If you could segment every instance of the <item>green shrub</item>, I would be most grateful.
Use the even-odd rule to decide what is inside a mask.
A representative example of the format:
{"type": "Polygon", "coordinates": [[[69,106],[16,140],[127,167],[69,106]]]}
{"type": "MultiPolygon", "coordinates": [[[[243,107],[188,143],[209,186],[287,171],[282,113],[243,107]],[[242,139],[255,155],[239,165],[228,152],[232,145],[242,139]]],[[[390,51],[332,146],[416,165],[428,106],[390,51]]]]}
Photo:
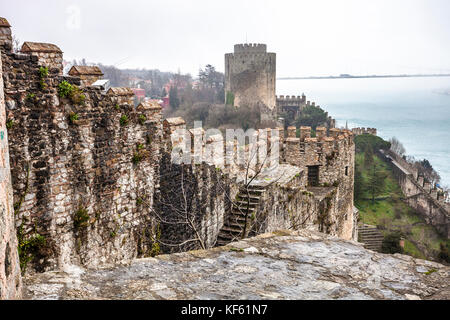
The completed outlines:
{"type": "Polygon", "coordinates": [[[23,221],[22,224],[18,227],[17,231],[18,247],[18,251],[20,267],[22,275],[25,274],[28,263],[33,259],[35,255],[40,249],[46,245],[46,238],[42,235],[35,232],[32,236],[28,237],[25,234],[23,221]]]}
{"type": "Polygon", "coordinates": [[[43,67],[41,66],[39,70],[39,76],[40,78],[39,85],[41,89],[46,89],[47,87],[47,85],[44,79],[48,76],[48,69],[47,67],[43,67]]]}
{"type": "Polygon", "coordinates": [[[76,122],[78,119],[79,121],[79,117],[77,113],[71,112],[69,116],[69,120],[71,124],[72,122],[72,124],[76,122]]]}
{"type": "Polygon", "coordinates": [[[362,134],[364,135],[359,135],[355,136],[354,140],[356,148],[358,152],[363,152],[369,148],[374,152],[380,149],[387,150],[390,148],[391,144],[390,142],[386,141],[381,138],[380,137],[369,134],[362,134]]]}
{"type": "Polygon", "coordinates": [[[402,253],[403,249],[400,245],[401,234],[397,232],[393,233],[391,233],[384,237],[382,244],[382,252],[391,254],[396,253],[402,253]]]}
{"type": "Polygon", "coordinates": [[[138,152],[135,152],[133,156],[132,160],[134,164],[138,164],[142,159],[142,155],[138,152]]]}
{"type": "Polygon", "coordinates": [[[152,244],[152,248],[149,254],[150,254],[151,257],[154,257],[158,255],[159,253],[160,255],[160,246],[158,242],[153,242],[152,244]]]}
{"type": "Polygon", "coordinates": [[[75,213],[73,218],[74,222],[74,225],[75,229],[85,228],[88,226],[89,216],[88,211],[84,208],[80,206],[78,210],[75,213]]]}
{"type": "Polygon", "coordinates": [[[122,126],[126,126],[128,123],[128,119],[127,115],[122,115],[120,119],[120,125],[122,126]]]}
{"type": "Polygon", "coordinates": [[[311,137],[315,137],[315,131],[316,127],[327,123],[328,119],[328,113],[323,110],[317,106],[307,105],[301,112],[298,118],[296,119],[295,124],[296,127],[305,126],[310,126],[312,131],[311,132],[311,137]]]}
{"type": "Polygon", "coordinates": [[[8,119],[6,123],[6,125],[7,129],[11,129],[15,124],[13,119],[8,119]]]}
{"type": "Polygon", "coordinates": [[[28,95],[27,93],[26,100],[29,101],[33,101],[35,99],[36,95],[33,93],[29,93],[28,95]]]}
{"type": "Polygon", "coordinates": [[[42,67],[42,65],[39,69],[39,75],[41,79],[44,78],[46,78],[48,75],[48,68],[46,67],[42,67]]]}
{"type": "Polygon", "coordinates": [[[142,114],[140,115],[139,116],[139,121],[141,125],[144,125],[146,120],[147,120],[146,116],[142,114]]]}
{"type": "Polygon", "coordinates": [[[58,93],[59,97],[64,98],[69,98],[72,92],[73,88],[73,86],[65,80],[58,85],[58,93]]]}
{"type": "Polygon", "coordinates": [[[86,97],[82,92],[82,90],[75,86],[73,86],[73,89],[70,98],[72,102],[73,103],[77,105],[83,105],[85,101],[86,97]]]}
{"type": "Polygon", "coordinates": [[[65,80],[58,85],[58,95],[62,98],[66,98],[70,99],[72,103],[79,105],[80,105],[84,104],[86,97],[82,92],[82,90],[76,86],[72,85],[65,80]]]}

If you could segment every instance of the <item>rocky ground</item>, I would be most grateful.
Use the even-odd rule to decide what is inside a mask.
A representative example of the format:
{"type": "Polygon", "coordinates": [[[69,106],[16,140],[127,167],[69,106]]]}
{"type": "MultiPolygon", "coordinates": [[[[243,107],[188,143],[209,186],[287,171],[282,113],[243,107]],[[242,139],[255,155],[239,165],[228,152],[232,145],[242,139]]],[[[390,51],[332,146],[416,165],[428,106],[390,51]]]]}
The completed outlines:
{"type": "Polygon", "coordinates": [[[450,299],[450,268],[437,263],[418,259],[403,255],[387,255],[364,249],[361,244],[332,237],[316,232],[302,230],[294,232],[281,231],[236,242],[223,247],[206,250],[159,256],[155,258],[136,259],[131,265],[99,270],[84,270],[78,267],[67,267],[65,271],[51,272],[29,276],[25,278],[24,299],[450,299]]]}

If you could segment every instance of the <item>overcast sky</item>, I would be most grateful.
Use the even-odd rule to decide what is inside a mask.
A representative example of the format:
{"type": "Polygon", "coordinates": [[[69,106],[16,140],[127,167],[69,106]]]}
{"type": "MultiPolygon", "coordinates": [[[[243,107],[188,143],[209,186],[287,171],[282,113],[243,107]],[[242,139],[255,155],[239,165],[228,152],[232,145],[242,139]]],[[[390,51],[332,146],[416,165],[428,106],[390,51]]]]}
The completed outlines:
{"type": "Polygon", "coordinates": [[[179,71],[197,76],[199,67],[209,63],[224,71],[224,53],[233,52],[233,45],[237,43],[267,43],[268,51],[277,53],[277,76],[324,75],[346,73],[354,74],[436,72],[450,72],[450,0],[309,0],[305,1],[225,0],[119,0],[100,1],[96,0],[2,0],[0,4],[0,14],[10,22],[14,34],[22,41],[33,41],[54,43],[63,50],[65,59],[85,58],[89,61],[115,65],[119,67],[157,68],[163,71],[179,71]]]}

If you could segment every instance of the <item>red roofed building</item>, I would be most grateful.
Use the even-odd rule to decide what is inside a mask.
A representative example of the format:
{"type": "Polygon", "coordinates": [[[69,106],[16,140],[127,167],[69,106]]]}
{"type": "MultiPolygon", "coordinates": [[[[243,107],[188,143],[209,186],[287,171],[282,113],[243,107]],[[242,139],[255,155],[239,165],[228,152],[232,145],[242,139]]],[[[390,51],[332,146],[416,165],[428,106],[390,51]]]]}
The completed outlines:
{"type": "Polygon", "coordinates": [[[131,90],[132,90],[139,101],[143,100],[145,97],[145,89],[139,88],[131,88],[131,90]]]}

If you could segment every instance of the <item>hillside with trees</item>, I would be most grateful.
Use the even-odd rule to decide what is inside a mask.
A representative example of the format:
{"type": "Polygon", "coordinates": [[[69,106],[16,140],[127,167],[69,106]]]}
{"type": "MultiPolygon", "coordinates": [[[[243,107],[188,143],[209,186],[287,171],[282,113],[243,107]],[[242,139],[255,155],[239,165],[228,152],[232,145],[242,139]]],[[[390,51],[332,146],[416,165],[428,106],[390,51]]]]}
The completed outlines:
{"type": "MultiPolygon", "coordinates": [[[[355,206],[360,210],[360,223],[377,226],[384,236],[382,251],[386,253],[392,253],[399,252],[420,258],[437,260],[441,262],[450,263],[449,256],[450,241],[442,237],[433,226],[427,224],[421,215],[404,203],[401,189],[394,177],[391,168],[377,154],[377,150],[391,148],[392,143],[372,135],[365,134],[355,137],[356,150],[355,163],[355,181],[354,188],[355,206]],[[398,245],[400,238],[404,238],[404,249],[398,245]]],[[[426,163],[429,161],[421,160],[426,163]]]]}

